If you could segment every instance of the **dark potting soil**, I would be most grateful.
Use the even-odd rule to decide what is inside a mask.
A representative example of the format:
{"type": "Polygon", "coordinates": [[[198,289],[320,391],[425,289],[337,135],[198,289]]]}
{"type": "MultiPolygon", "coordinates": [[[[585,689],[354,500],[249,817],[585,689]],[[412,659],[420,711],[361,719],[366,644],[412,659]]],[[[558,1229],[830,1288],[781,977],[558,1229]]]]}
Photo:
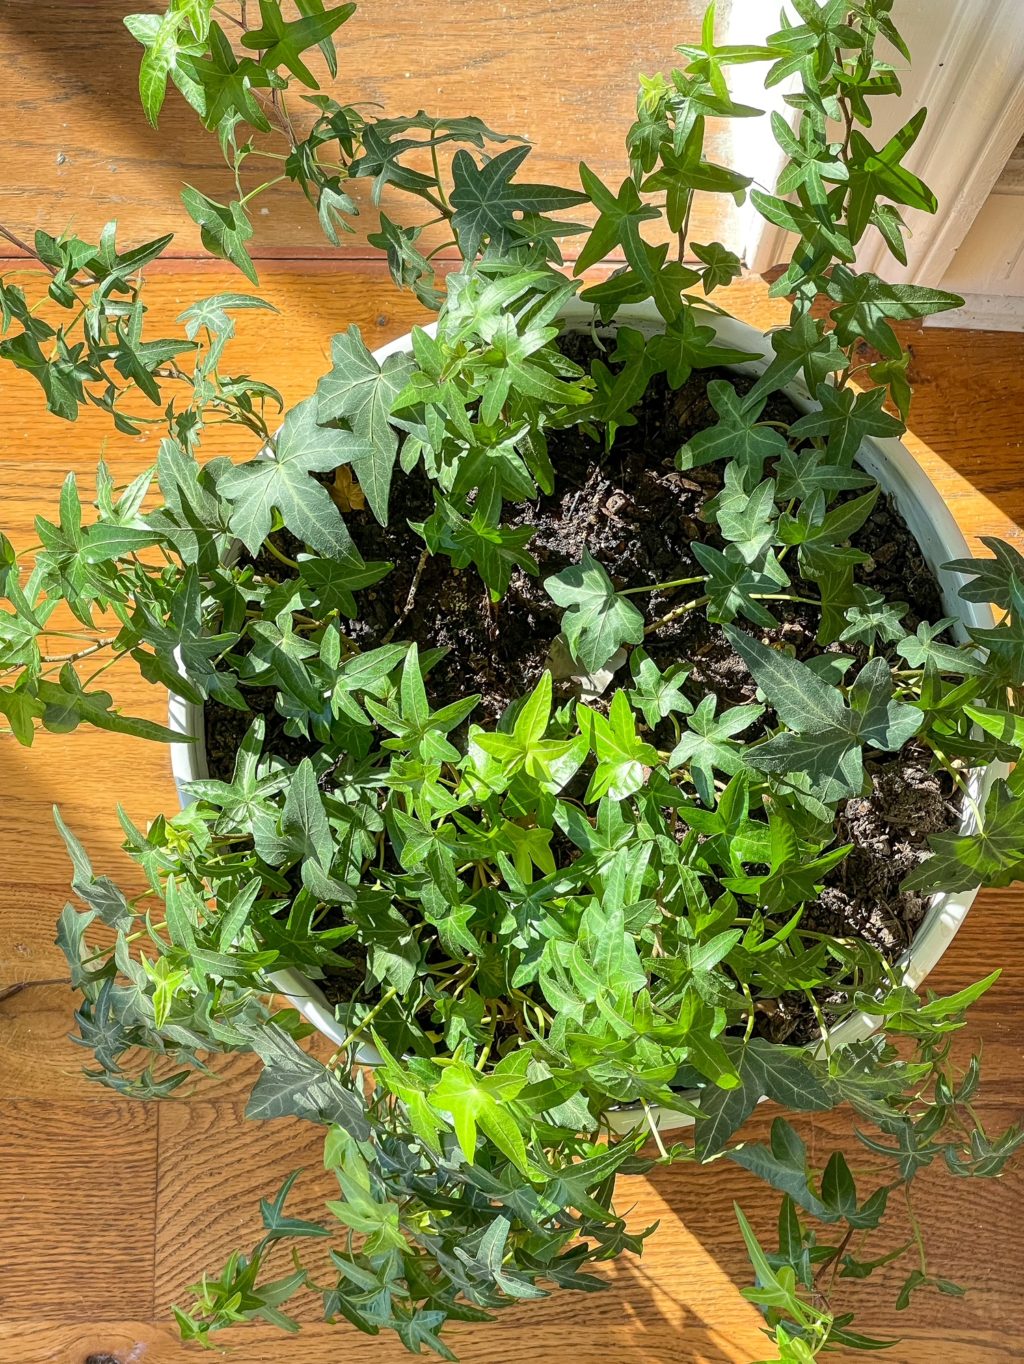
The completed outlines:
{"type": "MultiPolygon", "coordinates": [[[[433,488],[420,469],[393,481],[388,528],[381,527],[367,510],[345,513],[352,538],[366,559],[392,561],[394,568],[381,582],[359,594],[361,617],[344,628],[364,650],[393,638],[448,651],[428,675],[428,693],[435,709],[473,692],[481,695],[472,720],[491,726],[510,702],[531,688],[547,664],[562,612],[544,591],[543,580],[580,560],[584,547],[603,565],[618,588],[690,577],[702,572],[690,547],[694,540],[723,547],[716,527],[701,518],[705,505],[722,487],[721,466],[713,465],[683,473],[674,468],[679,447],[718,419],[706,395],[710,380],[725,377],[743,392],[754,382],[730,372],[703,370],[674,391],[663,376],[655,379],[634,411],[635,425],[620,428],[610,453],[577,427],[549,434],[549,450],[557,481],[554,491],[528,505],[505,508],[504,521],[535,528],[530,548],[540,567],[537,577],[515,570],[506,598],[494,606],[474,568],[459,572],[444,555],[422,559],[423,542],[408,526],[431,515],[433,488]]],[[[927,854],[927,835],[955,825],[958,814],[950,781],[928,771],[927,755],[910,744],[899,756],[865,755],[873,791],[841,809],[836,841],[855,844],[852,852],[829,876],[819,902],[805,911],[803,926],[839,935],[858,936],[893,957],[910,943],[927,906],[924,897],[899,892],[901,880],[927,854]]],[[[904,622],[909,630],[945,615],[938,586],[903,518],[885,495],[850,544],[871,556],[857,578],[891,600],[910,603],[904,622]]],[[[720,628],[695,609],[651,632],[644,645],[660,668],[685,660],[692,668],[685,688],[693,702],[712,691],[728,706],[753,699],[755,684],[720,628]]],[[[210,703],[206,708],[206,750],[212,775],[227,779],[251,716],[210,703]]],[[[815,653],[819,611],[809,604],[773,602],[778,628],[750,627],[762,638],[786,643],[801,658],[815,653]]],[[[308,741],[286,737],[269,688],[245,693],[253,710],[266,716],[268,748],[295,764],[311,749],[308,741]]],[[[763,1023],[773,1040],[803,1040],[810,1016],[805,1004],[791,1010],[781,1000],[779,1010],[763,1023]]],[[[639,603],[651,623],[688,600],[685,589],[645,595],[639,603]]],[[[763,419],[791,423],[799,414],[784,396],[771,397],[763,419]]],[[[596,352],[592,341],[578,334],[563,339],[566,351],[583,364],[596,352]]],[[[270,559],[260,567],[277,576],[281,565],[270,559]]],[[[843,651],[867,658],[860,645],[842,645],[843,651]]],[[[806,585],[794,575],[794,594],[806,585]]],[[[614,682],[628,680],[628,664],[614,682]]],[[[561,699],[572,695],[566,680],[561,699]]]]}

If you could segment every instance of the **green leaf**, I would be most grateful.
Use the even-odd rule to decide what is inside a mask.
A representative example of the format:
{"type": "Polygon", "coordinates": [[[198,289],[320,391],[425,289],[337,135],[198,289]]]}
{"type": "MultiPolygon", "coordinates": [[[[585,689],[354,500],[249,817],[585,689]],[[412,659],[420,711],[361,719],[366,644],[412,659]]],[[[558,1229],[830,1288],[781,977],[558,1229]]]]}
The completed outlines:
{"type": "Polygon", "coordinates": [[[923,893],[942,891],[955,892],[975,889],[978,885],[1005,886],[1020,878],[1024,870],[1024,799],[1012,792],[1006,782],[996,782],[985,805],[982,827],[977,833],[964,835],[953,833],[932,835],[928,840],[933,854],[912,871],[902,883],[901,889],[923,893]]]}
{"type": "Polygon", "coordinates": [[[608,190],[587,166],[581,162],[580,175],[586,194],[601,214],[591,231],[573,269],[576,276],[601,261],[621,244],[631,268],[646,281],[651,280],[652,270],[651,259],[639,231],[639,223],[658,218],[658,210],[643,203],[633,179],[624,180],[617,195],[608,190]]]}
{"type": "Polygon", "coordinates": [[[342,462],[350,462],[371,509],[380,524],[386,525],[390,485],[398,447],[398,436],[389,419],[394,400],[405,387],[414,369],[412,358],[404,353],[389,356],[381,366],[365,346],[359,328],[353,325],[348,331],[334,337],[332,343],[332,369],[317,385],[317,418],[320,423],[346,420],[356,438],[342,445],[347,454],[342,462]]]}
{"type": "Polygon", "coordinates": [[[323,1238],[332,1236],[331,1230],[321,1225],[286,1215],[284,1211],[284,1204],[295,1182],[303,1171],[295,1170],[287,1177],[274,1200],[260,1199],[260,1209],[263,1225],[268,1234],[267,1239],[271,1241],[284,1238],[323,1238]]]}
{"type": "Polygon", "coordinates": [[[694,709],[682,690],[692,666],[684,662],[671,664],[663,673],[642,648],[638,647],[630,655],[630,670],[636,686],[628,692],[631,705],[639,711],[650,729],[654,730],[661,721],[673,713],[689,714],[694,709]]]}
{"type": "Polygon", "coordinates": [[[284,21],[278,0],[259,0],[260,13],[262,24],[261,28],[243,33],[241,40],[243,46],[261,51],[260,66],[266,68],[285,67],[310,88],[319,89],[318,82],[301,59],[301,54],[311,47],[324,43],[356,10],[355,3],[348,3],[327,11],[307,6],[312,11],[291,22],[284,21]]]}
{"type": "Polygon", "coordinates": [[[304,1051],[282,1029],[268,1024],[254,1033],[252,1047],[264,1063],[264,1068],[251,1093],[246,1109],[246,1116],[258,1120],[295,1116],[316,1122],[337,1124],[357,1140],[366,1140],[370,1131],[363,1106],[357,1092],[346,1087],[335,1073],[304,1051]]]}
{"type": "Polygon", "coordinates": [[[289,531],[324,555],[346,558],[353,554],[350,536],[339,512],[324,486],[309,476],[314,472],[328,472],[345,462],[347,434],[318,425],[315,399],[306,399],[289,413],[277,438],[273,458],[257,459],[222,471],[217,489],[232,505],[230,528],[255,556],[272,529],[274,511],[278,512],[289,531]]]}
{"type": "Polygon", "coordinates": [[[832,313],[838,339],[846,347],[863,338],[888,358],[899,358],[903,348],[888,322],[916,319],[963,306],[964,300],[959,296],[940,290],[900,284],[889,284],[871,273],[857,274],[838,263],[831,272],[827,293],[835,303],[832,313]]]}
{"type": "Polygon", "coordinates": [[[708,576],[705,586],[709,600],[707,610],[708,619],[717,623],[730,623],[740,614],[770,630],[777,622],[757,597],[774,595],[789,585],[789,578],[772,551],[765,552],[757,563],[749,564],[739,546],[728,544],[724,553],[711,546],[694,541],[691,545],[692,552],[708,576]]]}
{"type": "Polygon", "coordinates": [[[783,434],[772,426],[759,424],[768,397],[751,402],[750,397],[742,400],[732,383],[717,379],[708,384],[707,396],[719,418],[718,423],[697,432],[679,452],[677,463],[681,469],[695,468],[720,459],[734,461],[752,484],[760,480],[766,461],[783,455],[789,450],[783,434]]]}
{"type": "Polygon", "coordinates": [[[809,1167],[805,1144],[786,1119],[776,1118],[772,1125],[770,1146],[746,1143],[727,1151],[728,1158],[785,1194],[812,1216],[826,1222],[834,1220],[824,1202],[812,1190],[809,1184],[809,1167]]]}
{"type": "Polygon", "coordinates": [[[626,693],[620,690],[615,693],[608,716],[581,706],[577,710],[581,730],[589,734],[591,746],[597,759],[597,764],[585,796],[587,802],[595,801],[606,795],[615,800],[623,800],[641,790],[645,777],[645,769],[655,766],[658,761],[657,750],[637,737],[634,718],[626,693]]]}
{"type": "Polygon", "coordinates": [[[432,553],[442,551],[448,554],[458,569],[475,564],[494,601],[500,600],[507,591],[513,570],[519,568],[531,574],[539,570],[535,558],[525,549],[535,534],[532,526],[505,527],[501,523],[502,500],[495,473],[486,477],[469,516],[462,516],[448,500],[435,492],[436,511],[429,521],[418,527],[432,553]]]}
{"type": "Polygon", "coordinates": [[[706,296],[719,287],[726,287],[742,274],[742,264],[738,256],[717,241],[706,245],[691,243],[690,248],[695,256],[702,262],[705,268],[701,273],[702,288],[706,296]]]}
{"type": "Polygon", "coordinates": [[[561,626],[574,657],[590,672],[602,668],[623,644],[640,644],[644,637],[644,617],[627,598],[618,594],[605,569],[584,549],[581,565],[571,566],[544,581],[544,588],[556,604],[566,608],[561,626]]]}
{"type": "Polygon", "coordinates": [[[663,330],[650,339],[647,348],[652,358],[667,375],[669,383],[673,388],[681,388],[694,369],[736,365],[753,357],[751,352],[715,345],[716,333],[713,327],[698,325],[693,307],[685,305],[667,324],[663,330]]]}
{"type": "Polygon", "coordinates": [[[849,706],[839,690],[827,684],[811,669],[780,650],[768,648],[728,625],[725,630],[730,642],[747,663],[754,678],[783,723],[793,732],[776,736],[746,752],[745,759],[753,768],[782,774],[807,773],[815,793],[828,804],[859,793],[863,780],[861,748],[864,743],[888,751],[896,751],[919,729],[924,717],[918,708],[892,700],[893,684],[886,660],[877,657],[866,664],[850,688],[849,706]]]}
{"type": "Polygon", "coordinates": [[[956,626],[955,618],[944,618],[933,625],[921,621],[915,635],[907,635],[897,643],[897,653],[913,668],[924,668],[930,663],[935,665],[939,671],[961,676],[984,676],[985,664],[970,648],[946,643],[939,638],[956,626]]]}
{"type": "Polygon", "coordinates": [[[770,338],[775,357],[745,399],[748,406],[773,392],[783,388],[802,373],[810,391],[816,393],[828,374],[846,368],[849,362],[833,332],[826,332],[824,323],[806,315],[801,317],[789,328],[773,332],[770,338]]]}
{"type": "Polygon", "coordinates": [[[129,557],[140,550],[158,543],[162,538],[159,533],[143,528],[123,525],[113,522],[100,522],[88,529],[81,553],[84,562],[95,565],[129,557]]]}
{"type": "Polygon", "coordinates": [[[532,1173],[522,1132],[510,1106],[527,1083],[525,1075],[478,1072],[462,1061],[452,1061],[445,1066],[440,1079],[430,1092],[430,1101],[436,1110],[450,1118],[463,1153],[469,1162],[476,1163],[477,1128],[524,1174],[532,1173]]]}
{"type": "Polygon", "coordinates": [[[253,229],[242,204],[236,200],[228,205],[219,204],[191,186],[187,186],[181,192],[182,201],[189,215],[200,227],[202,244],[211,253],[227,260],[241,270],[253,284],[259,284],[255,266],[244,245],[253,235],[253,229]]]}
{"type": "Polygon", "coordinates": [[[714,770],[733,776],[743,768],[743,750],[734,738],[763,715],[763,706],[751,704],[731,708],[716,716],[718,701],[714,694],[705,697],[687,719],[688,733],[683,734],[668,760],[669,768],[687,765],[702,801],[709,807],[715,805],[714,770]]]}
{"type": "Polygon", "coordinates": [[[898,437],[904,433],[904,425],[883,410],[887,390],[879,389],[859,393],[852,389],[837,390],[831,384],[823,384],[818,388],[816,396],[821,409],[801,417],[790,429],[790,438],[806,439],[824,436],[827,440],[829,462],[849,467],[865,438],[871,436],[885,438],[898,437]]]}
{"type": "Polygon", "coordinates": [[[889,141],[881,150],[876,150],[857,129],[852,132],[850,144],[850,192],[848,215],[851,239],[855,243],[860,241],[870,222],[872,213],[879,198],[930,213],[937,212],[937,200],[925,184],[901,164],[917,140],[927,117],[927,109],[921,108],[889,141]]]}
{"type": "Polygon", "coordinates": [[[477,256],[485,238],[492,253],[506,252],[516,241],[513,225],[517,215],[549,213],[585,202],[587,196],[578,192],[545,184],[512,183],[512,177],[530,152],[529,145],[506,149],[479,167],[469,152],[460,149],[453,158],[450,202],[454,211],[452,222],[463,258],[469,263],[477,256]]]}
{"type": "Polygon", "coordinates": [[[172,79],[193,106],[203,107],[203,89],[178,65],[181,56],[200,57],[205,51],[205,44],[190,33],[183,35],[186,20],[179,7],[171,4],[163,16],[142,13],[126,15],[123,21],[127,29],[145,49],[139,69],[139,92],[143,109],[150,124],[156,128],[165,97],[167,80],[172,79]]]}
{"type": "Polygon", "coordinates": [[[188,83],[180,88],[200,114],[207,128],[218,129],[223,123],[243,119],[260,131],[269,132],[271,126],[255,97],[251,88],[269,85],[269,77],[258,63],[247,57],[239,63],[223,30],[214,20],[210,25],[206,55],[182,53],[178,61],[178,69],[183,72],[188,83]]]}

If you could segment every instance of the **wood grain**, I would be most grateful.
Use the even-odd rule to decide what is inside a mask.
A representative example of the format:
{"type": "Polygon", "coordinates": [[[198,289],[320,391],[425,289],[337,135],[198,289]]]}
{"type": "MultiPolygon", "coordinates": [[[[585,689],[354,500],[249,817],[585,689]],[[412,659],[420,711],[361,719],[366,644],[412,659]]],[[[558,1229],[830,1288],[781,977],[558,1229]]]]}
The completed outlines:
{"type": "MultiPolygon", "coordinates": [[[[72,998],[65,987],[39,985],[0,1002],[0,1354],[3,1364],[82,1364],[109,1356],[121,1364],[179,1364],[204,1357],[177,1342],[165,1308],[204,1267],[214,1269],[232,1246],[258,1235],[258,1203],[298,1164],[309,1168],[296,1206],[311,1213],[325,1192],[317,1134],[292,1123],[247,1124],[239,1116],[254,1068],[244,1057],[225,1062],[222,1081],[202,1087],[192,1099],[151,1108],[120,1103],[79,1077],[82,1053],[67,1041],[72,998]]],[[[513,1354],[556,1364],[570,1345],[575,1364],[742,1364],[759,1353],[756,1319],[738,1293],[748,1274],[731,1210],[738,1198],[759,1229],[770,1232],[774,1198],[725,1161],[711,1169],[659,1171],[628,1189],[636,1225],[658,1218],[662,1224],[643,1261],[608,1266],[609,1292],[595,1296],[562,1295],[537,1308],[507,1313],[498,1325],[460,1327],[455,1336],[464,1364],[505,1364],[513,1354]]],[[[175,805],[166,750],[140,741],[84,731],[71,736],[43,736],[31,751],[0,738],[0,985],[62,976],[62,961],[52,944],[54,920],[67,895],[68,865],[49,813],[57,800],[101,870],[126,872],[114,807],[118,800],[140,822],[175,805]]],[[[1024,1181],[1019,1170],[997,1183],[970,1186],[927,1171],[918,1198],[936,1266],[972,1286],[965,1302],[922,1296],[899,1318],[891,1310],[896,1279],[851,1286],[845,1300],[864,1309],[863,1325],[905,1337],[888,1358],[899,1364],[1007,1364],[1021,1357],[1014,1323],[1019,1321],[1024,1181]]],[[[997,534],[1021,540],[1024,337],[927,331],[910,335],[919,390],[909,443],[970,535],[997,534]]],[[[370,266],[351,262],[343,272],[319,262],[264,265],[264,287],[283,315],[276,329],[244,317],[235,348],[235,369],[273,378],[290,404],[308,393],[325,367],[330,333],[356,321],[371,346],[404,331],[423,314],[370,266]]],[[[1024,1105],[1024,895],[1013,890],[984,893],[930,983],[947,993],[1001,965],[1005,975],[976,1009],[963,1044],[983,1047],[987,1079],[981,1114],[994,1128],[1012,1121],[1024,1105]]],[[[111,435],[100,413],[71,426],[44,415],[31,380],[5,374],[0,399],[0,521],[18,545],[31,543],[33,513],[51,508],[67,468],[89,476],[100,452],[126,477],[153,458],[153,441],[111,435]]],[[[233,1337],[235,1364],[335,1364],[339,1358],[383,1364],[408,1358],[392,1341],[364,1339],[348,1327],[315,1324],[296,1341],[259,1327],[233,1337]]],[[[146,291],[155,328],[167,327],[192,297],[237,286],[237,278],[214,264],[179,264],[154,272],[146,291]]],[[[765,328],[784,316],[757,280],[734,291],[737,310],[765,328]]],[[[128,710],[160,719],[164,698],[130,674],[111,684],[128,710]]],[[[850,1118],[831,1114],[827,1121],[799,1124],[815,1146],[850,1135],[850,1118]]],[[[751,1131],[762,1136],[771,1115],[763,1114],[751,1131]]]]}
{"type": "Polygon", "coordinates": [[[50,1100],[3,1103],[3,1158],[0,1162],[0,1205],[5,1209],[0,1235],[0,1314],[6,1320],[25,1315],[35,1319],[86,1320],[110,1316],[149,1317],[153,1314],[153,1275],[158,1114],[150,1107],[112,1100],[87,1107],[65,1100],[56,1086],[50,1100]]]}
{"type": "MultiPolygon", "coordinates": [[[[638,74],[670,69],[678,61],[673,46],[698,37],[704,0],[655,7],[642,0],[515,0],[468,0],[445,8],[443,23],[426,23],[420,7],[384,3],[362,6],[338,34],[340,77],[331,90],[344,102],[362,101],[397,116],[425,110],[443,116],[475,114],[496,130],[528,137],[537,145],[521,178],[577,187],[579,159],[616,186],[627,170],[623,138],[633,118],[638,74]]],[[[20,236],[42,225],[56,234],[71,219],[79,235],[95,234],[109,218],[117,218],[126,240],[138,241],[174,231],[173,254],[194,254],[199,248],[198,233],[177,198],[183,180],[225,203],[235,191],[216,142],[172,88],[156,131],[141,115],[136,88],[139,47],[123,26],[124,0],[6,0],[0,11],[0,66],[5,74],[5,180],[3,219],[20,236]]],[[[286,184],[259,197],[253,255],[278,258],[334,255],[299,188],[286,184]]],[[[706,242],[724,234],[735,215],[728,196],[700,196],[694,221],[693,239],[706,242]]],[[[394,218],[412,223],[434,215],[402,195],[386,190],[381,206],[394,218]]],[[[342,255],[365,254],[365,231],[374,229],[366,182],[355,182],[354,191],[368,225],[346,241],[342,255]]],[[[297,95],[289,102],[301,127],[311,113],[297,95]]],[[[267,179],[277,170],[264,160],[260,169],[267,179]]],[[[321,77],[316,58],[309,65],[321,77]]]]}

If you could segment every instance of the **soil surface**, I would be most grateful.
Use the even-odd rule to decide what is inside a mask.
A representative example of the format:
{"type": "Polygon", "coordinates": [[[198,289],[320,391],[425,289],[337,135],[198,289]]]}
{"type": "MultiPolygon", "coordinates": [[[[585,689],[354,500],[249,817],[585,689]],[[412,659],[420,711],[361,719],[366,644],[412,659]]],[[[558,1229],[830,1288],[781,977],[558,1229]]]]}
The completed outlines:
{"type": "MultiPolygon", "coordinates": [[[[718,421],[706,395],[710,380],[727,377],[742,392],[753,383],[729,372],[702,370],[676,391],[657,377],[635,410],[636,425],[620,428],[609,453],[577,427],[550,434],[549,453],[556,472],[556,490],[528,505],[504,509],[506,524],[528,524],[536,530],[530,548],[541,568],[537,577],[515,571],[507,596],[493,607],[475,570],[457,571],[445,555],[421,561],[423,542],[407,524],[424,520],[433,508],[431,485],[420,470],[394,478],[388,528],[381,527],[367,510],[345,514],[353,539],[366,559],[390,560],[395,567],[381,582],[359,594],[362,617],[345,628],[365,650],[393,638],[448,651],[428,675],[428,692],[435,708],[474,692],[482,696],[472,720],[491,726],[511,701],[532,687],[547,663],[562,613],[542,588],[544,579],[579,561],[584,547],[603,565],[618,588],[683,578],[702,572],[690,548],[694,540],[722,547],[717,528],[701,516],[707,503],[723,486],[720,464],[682,473],[675,468],[675,453],[694,434],[718,421]]],[[[840,813],[837,839],[855,848],[831,874],[818,904],[805,911],[804,926],[839,935],[857,935],[893,957],[910,943],[925,911],[926,899],[898,892],[899,883],[927,852],[927,835],[953,826],[959,817],[950,782],[928,771],[927,755],[909,745],[899,756],[865,755],[873,787],[871,795],[849,801],[840,813]]],[[[910,603],[904,623],[909,630],[944,615],[939,589],[908,527],[885,496],[850,543],[872,556],[857,578],[892,600],[910,603]]],[[[685,688],[694,703],[711,691],[729,706],[753,699],[754,682],[722,632],[698,608],[650,633],[644,645],[661,668],[680,660],[693,666],[685,688]]],[[[206,709],[206,748],[213,775],[230,778],[235,751],[252,717],[210,704],[206,709]]],[[[814,638],[820,614],[812,605],[772,603],[779,627],[768,632],[740,621],[762,638],[782,640],[802,658],[821,651],[814,638]]],[[[269,690],[251,689],[247,695],[253,709],[267,716],[268,744],[285,759],[297,763],[309,745],[285,736],[269,690]]],[[[801,1040],[808,1023],[803,1009],[781,1009],[765,1025],[775,1040],[801,1040]]],[[[650,623],[689,600],[684,589],[634,598],[650,623]]],[[[792,422],[799,414],[782,394],[772,396],[763,419],[792,422]]],[[[579,336],[565,339],[566,349],[584,364],[594,344],[579,336]]],[[[867,658],[860,646],[843,644],[843,651],[867,658]]],[[[628,679],[628,665],[611,686],[628,679]]],[[[794,575],[794,593],[807,585],[794,575]]],[[[795,555],[785,566],[795,575],[795,555]]]]}

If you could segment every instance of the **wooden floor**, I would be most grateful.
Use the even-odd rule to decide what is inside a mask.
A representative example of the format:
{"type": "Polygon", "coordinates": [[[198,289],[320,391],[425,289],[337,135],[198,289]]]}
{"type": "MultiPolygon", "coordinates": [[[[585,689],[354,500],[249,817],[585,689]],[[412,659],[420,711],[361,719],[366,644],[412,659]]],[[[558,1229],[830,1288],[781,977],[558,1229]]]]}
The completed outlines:
{"type": "MultiPolygon", "coordinates": [[[[103,870],[126,875],[114,807],[120,801],[137,822],[175,806],[166,750],[128,739],[85,732],[57,739],[44,735],[31,752],[0,738],[0,986],[37,982],[0,1003],[0,1364],[181,1364],[204,1356],[178,1343],[167,1309],[195,1277],[257,1234],[257,1204],[296,1164],[309,1167],[295,1208],[312,1216],[327,1189],[318,1173],[319,1132],[289,1120],[256,1126],[240,1116],[253,1068],[235,1059],[193,1099],[148,1106],[119,1101],[80,1077],[83,1055],[66,1040],[73,1000],[66,987],[41,983],[63,974],[52,936],[69,873],[49,812],[56,800],[103,870]]],[[[0,219],[20,233],[40,222],[55,231],[71,216],[84,233],[116,214],[129,241],[183,225],[172,200],[183,176],[216,193],[215,155],[179,112],[156,134],[147,133],[133,102],[134,52],[118,26],[123,5],[105,0],[8,0],[0,10],[6,160],[0,219]]],[[[442,43],[415,8],[380,5],[359,31],[355,52],[373,97],[483,114],[495,124],[528,130],[554,149],[537,171],[567,176],[570,140],[604,172],[617,166],[634,71],[661,65],[694,22],[635,0],[490,5],[468,0],[447,14],[442,43]],[[568,91],[546,77],[554,56],[572,78],[568,91]],[[404,75],[412,40],[425,43],[420,69],[404,75]]],[[[738,1295],[749,1274],[731,1211],[735,1198],[767,1235],[774,1201],[744,1172],[723,1164],[704,1171],[678,1169],[631,1181],[635,1223],[662,1223],[643,1260],[609,1266],[606,1295],[568,1296],[453,1332],[464,1364],[563,1364],[740,1364],[763,1353],[756,1314],[738,1295]]],[[[964,1302],[921,1296],[898,1318],[891,1309],[895,1275],[850,1289],[864,1326],[904,1336],[887,1358],[898,1364],[1005,1364],[1024,1357],[1021,1299],[1024,1175],[1018,1170],[994,1185],[957,1183],[936,1172],[921,1177],[921,1210],[937,1270],[971,1287],[964,1302]]],[[[1024,513],[1024,337],[932,331],[912,338],[918,395],[911,445],[970,536],[1000,534],[1020,542],[1024,513]]],[[[327,367],[330,335],[355,321],[372,347],[407,330],[421,313],[351,247],[342,265],[326,259],[297,201],[280,199],[261,223],[262,287],[283,314],[277,330],[243,320],[235,351],[235,369],[271,379],[294,403],[327,367]]],[[[1002,965],[1005,975],[976,1010],[965,1044],[983,1047],[987,1082],[980,1110],[986,1123],[1007,1124],[1024,1111],[1024,893],[985,893],[931,983],[947,992],[1002,965]]],[[[31,542],[33,514],[50,506],[69,467],[88,479],[101,452],[123,478],[151,461],[150,442],[111,434],[99,413],[73,427],[44,415],[34,386],[5,372],[0,381],[0,524],[21,546],[31,542]]],[[[260,1328],[233,1337],[235,1364],[386,1364],[408,1358],[397,1344],[311,1321],[297,1341],[260,1328]]],[[[238,277],[214,263],[191,260],[195,247],[186,224],[177,259],[153,272],[147,295],[156,328],[169,324],[194,297],[238,286],[238,277]]],[[[739,311],[764,326],[782,318],[758,281],[740,289],[739,311]]],[[[855,1153],[847,1117],[798,1123],[815,1148],[840,1139],[855,1153]]],[[[118,696],[134,712],[161,718],[162,697],[129,676],[118,696]]]]}

